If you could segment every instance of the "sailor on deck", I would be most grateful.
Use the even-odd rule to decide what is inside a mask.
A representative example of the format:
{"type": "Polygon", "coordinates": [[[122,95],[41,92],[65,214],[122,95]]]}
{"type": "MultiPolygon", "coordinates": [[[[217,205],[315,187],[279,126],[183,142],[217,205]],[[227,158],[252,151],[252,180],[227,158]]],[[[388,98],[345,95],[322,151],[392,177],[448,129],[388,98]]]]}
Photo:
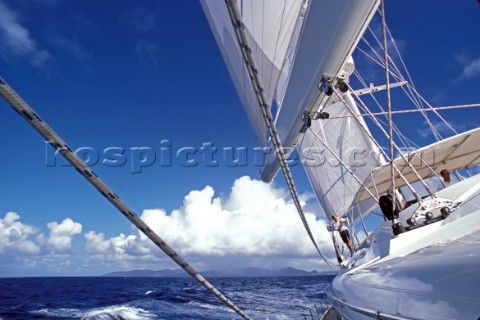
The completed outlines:
{"type": "Polygon", "coordinates": [[[331,218],[335,221],[334,229],[338,231],[343,241],[347,246],[349,249],[352,256],[354,251],[352,242],[349,231],[346,225],[348,222],[348,218],[339,218],[335,215],[337,214],[332,214],[331,218]]]}

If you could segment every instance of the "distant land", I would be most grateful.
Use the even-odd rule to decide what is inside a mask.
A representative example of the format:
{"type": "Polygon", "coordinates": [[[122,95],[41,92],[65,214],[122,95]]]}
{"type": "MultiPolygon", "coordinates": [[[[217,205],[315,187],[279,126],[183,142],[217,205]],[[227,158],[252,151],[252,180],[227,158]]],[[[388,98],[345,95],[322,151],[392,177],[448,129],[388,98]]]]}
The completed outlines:
{"type": "MultiPolygon", "coordinates": [[[[204,277],[284,277],[307,276],[336,275],[336,272],[324,272],[320,273],[315,270],[309,271],[287,267],[289,268],[278,269],[270,270],[272,269],[252,268],[246,268],[230,270],[208,270],[200,272],[204,277]]],[[[165,269],[157,271],[149,270],[143,270],[121,271],[108,273],[100,276],[105,277],[187,277],[189,276],[183,269],[165,269]]]]}

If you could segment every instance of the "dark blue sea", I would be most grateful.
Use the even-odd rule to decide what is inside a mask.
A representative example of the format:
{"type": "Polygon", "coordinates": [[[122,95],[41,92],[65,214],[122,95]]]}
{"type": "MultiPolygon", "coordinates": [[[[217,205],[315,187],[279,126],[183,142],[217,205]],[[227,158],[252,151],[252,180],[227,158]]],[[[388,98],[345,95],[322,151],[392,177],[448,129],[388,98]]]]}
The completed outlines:
{"type": "MultiPolygon", "coordinates": [[[[243,319],[191,278],[121,278],[98,277],[51,277],[47,278],[0,278],[0,319],[133,319],[198,320],[243,319]]],[[[325,302],[325,289],[334,276],[313,276],[309,277],[212,278],[208,280],[239,307],[255,320],[312,319],[318,320],[321,307],[325,302]]]]}

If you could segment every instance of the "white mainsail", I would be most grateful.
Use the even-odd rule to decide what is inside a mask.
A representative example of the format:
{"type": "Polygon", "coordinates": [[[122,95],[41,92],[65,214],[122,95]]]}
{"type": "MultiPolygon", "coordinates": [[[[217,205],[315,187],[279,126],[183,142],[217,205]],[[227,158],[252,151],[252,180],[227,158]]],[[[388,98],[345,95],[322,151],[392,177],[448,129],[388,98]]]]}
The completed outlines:
{"type": "MultiPolygon", "coordinates": [[[[277,94],[277,102],[280,111],[276,118],[276,125],[281,142],[286,151],[287,157],[302,137],[303,118],[306,113],[322,108],[328,99],[321,91],[319,87],[324,79],[328,79],[334,84],[341,75],[341,70],[357,45],[374,14],[380,0],[339,0],[335,1],[317,0],[309,3],[298,39],[295,39],[296,47],[294,51],[293,62],[285,65],[289,70],[282,71],[282,76],[277,94]],[[286,84],[284,80],[289,80],[286,84]]],[[[277,173],[280,167],[280,163],[275,154],[271,152],[268,156],[260,178],[265,181],[271,181],[277,173]]],[[[299,19],[303,19],[301,14],[299,19]]]]}
{"type": "Polygon", "coordinates": [[[349,102],[348,108],[339,100],[330,103],[323,109],[333,117],[340,117],[337,119],[326,119],[312,122],[311,130],[307,131],[297,150],[315,193],[325,213],[329,214],[333,213],[342,214],[351,206],[356,194],[361,186],[359,181],[363,182],[369,175],[372,170],[385,162],[366,132],[367,128],[362,119],[355,119],[351,117],[341,117],[351,115],[350,110],[358,115],[359,111],[349,92],[344,95],[344,100],[349,102]]]}
{"type": "MultiPolygon", "coordinates": [[[[237,1],[236,4],[241,15],[259,77],[262,83],[265,95],[270,107],[275,93],[278,81],[299,15],[304,0],[257,0],[253,1],[237,1]]],[[[201,0],[201,4],[210,24],[237,91],[239,95],[257,139],[262,146],[266,146],[267,136],[267,131],[255,93],[241,54],[241,49],[236,39],[234,30],[224,0],[201,0]]]]}

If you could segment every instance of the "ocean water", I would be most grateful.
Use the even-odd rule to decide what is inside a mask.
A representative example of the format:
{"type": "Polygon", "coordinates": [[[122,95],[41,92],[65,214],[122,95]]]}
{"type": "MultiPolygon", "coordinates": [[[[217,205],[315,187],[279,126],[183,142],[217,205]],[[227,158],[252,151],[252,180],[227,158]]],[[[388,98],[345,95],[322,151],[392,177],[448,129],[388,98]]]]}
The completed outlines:
{"type": "MultiPolygon", "coordinates": [[[[191,278],[120,278],[98,277],[52,277],[50,278],[0,278],[0,319],[125,319],[204,320],[243,319],[191,278]]],[[[325,306],[325,289],[332,280],[333,276],[315,276],[307,277],[212,278],[208,280],[239,307],[255,320],[313,319],[318,320],[317,312],[321,312],[321,306],[325,306]]]]}

